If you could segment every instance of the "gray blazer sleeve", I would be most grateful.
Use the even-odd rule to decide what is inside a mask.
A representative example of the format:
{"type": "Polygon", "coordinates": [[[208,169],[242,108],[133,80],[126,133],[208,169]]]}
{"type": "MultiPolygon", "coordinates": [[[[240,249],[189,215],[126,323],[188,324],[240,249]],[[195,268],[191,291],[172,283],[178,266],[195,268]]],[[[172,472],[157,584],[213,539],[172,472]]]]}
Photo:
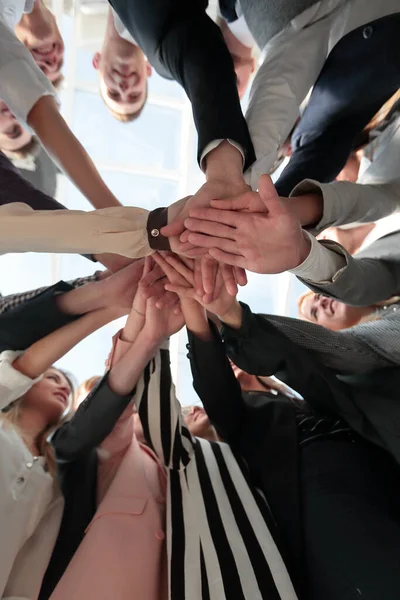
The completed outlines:
{"type": "Polygon", "coordinates": [[[387,216],[400,209],[400,178],[388,183],[370,185],[338,181],[326,184],[321,184],[312,180],[305,180],[296,186],[291,193],[291,197],[316,192],[320,193],[323,199],[323,217],[316,226],[306,228],[310,233],[317,235],[327,228],[352,223],[365,223],[372,222],[387,216]]]}
{"type": "Polygon", "coordinates": [[[358,325],[352,328],[336,332],[331,331],[319,325],[292,318],[274,315],[263,315],[271,324],[288,338],[300,347],[306,349],[326,366],[332,369],[337,373],[350,374],[371,372],[376,369],[396,366],[400,366],[400,313],[395,312],[387,315],[378,320],[358,325]]]}

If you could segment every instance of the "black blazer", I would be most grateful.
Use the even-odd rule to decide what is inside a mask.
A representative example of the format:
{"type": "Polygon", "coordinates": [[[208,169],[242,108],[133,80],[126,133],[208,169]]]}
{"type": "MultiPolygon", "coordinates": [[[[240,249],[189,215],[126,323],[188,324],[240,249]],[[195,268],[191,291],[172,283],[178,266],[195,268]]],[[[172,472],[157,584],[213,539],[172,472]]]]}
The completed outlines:
{"type": "Polygon", "coordinates": [[[242,113],[236,86],[236,77],[232,60],[219,28],[206,14],[207,0],[109,0],[127,29],[146,55],[149,61],[161,76],[175,80],[182,85],[192,104],[194,119],[198,134],[198,154],[199,158],[208,143],[217,139],[231,139],[241,145],[245,155],[245,170],[256,160],[246,122],[242,113]]]}
{"type": "Polygon", "coordinates": [[[280,196],[288,196],[293,188],[306,177],[323,183],[333,181],[344,166],[357,136],[386,101],[396,92],[400,85],[400,12],[384,17],[355,29],[342,38],[330,53],[316,82],[308,104],[292,137],[292,155],[289,162],[275,185],[280,196]]]}
{"type": "Polygon", "coordinates": [[[253,314],[248,306],[242,303],[243,311],[242,327],[238,331],[224,326],[222,332],[228,356],[240,367],[250,373],[258,375],[275,375],[301,394],[315,410],[337,415],[345,420],[353,430],[369,441],[390,452],[400,465],[400,405],[398,401],[398,391],[400,387],[400,368],[389,368],[359,375],[338,375],[313,356],[311,352],[298,346],[270,323],[266,316],[253,314]]]}
{"type": "MultiPolygon", "coordinates": [[[[51,441],[57,458],[57,478],[65,500],[65,506],[60,530],[50,562],[43,581],[39,599],[44,600],[49,597],[77,549],[96,510],[97,465],[98,467],[96,448],[111,432],[116,422],[132,398],[132,394],[125,396],[118,396],[109,389],[106,375],[81,405],[72,419],[55,432],[51,441]]],[[[57,307],[55,301],[56,295],[73,289],[68,283],[60,282],[34,298],[0,315],[0,352],[7,349],[24,350],[41,338],[78,317],[64,315],[57,307]]]]}

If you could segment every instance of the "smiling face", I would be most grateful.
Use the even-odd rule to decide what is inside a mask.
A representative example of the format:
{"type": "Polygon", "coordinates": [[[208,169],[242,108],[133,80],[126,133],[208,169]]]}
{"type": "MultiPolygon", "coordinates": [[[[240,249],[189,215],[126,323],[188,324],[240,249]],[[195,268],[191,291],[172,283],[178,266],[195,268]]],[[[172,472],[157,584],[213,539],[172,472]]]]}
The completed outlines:
{"type": "Polygon", "coordinates": [[[17,37],[30,51],[36,63],[52,83],[57,82],[61,77],[61,70],[64,60],[64,44],[54,16],[48,8],[40,1],[36,0],[33,11],[24,15],[15,30],[17,37]]]}
{"type": "Polygon", "coordinates": [[[336,331],[354,326],[359,323],[362,318],[374,310],[370,307],[353,307],[333,299],[311,292],[309,292],[300,297],[298,304],[300,318],[308,321],[313,322],[333,331],[336,331]]]}
{"type": "Polygon", "coordinates": [[[32,137],[18,122],[5,103],[0,100],[0,150],[8,152],[14,152],[26,146],[31,141],[32,137]]]}
{"type": "Polygon", "coordinates": [[[135,116],[140,114],[147,97],[147,79],[151,74],[151,67],[139,47],[120,38],[109,40],[105,43],[101,53],[97,52],[93,58],[93,66],[99,71],[100,93],[107,107],[116,115],[135,116]]]}
{"type": "Polygon", "coordinates": [[[30,389],[24,396],[22,400],[22,408],[40,411],[41,414],[45,416],[46,420],[49,425],[53,425],[57,423],[65,412],[70,406],[70,400],[72,391],[70,384],[65,375],[52,366],[44,374],[43,378],[30,389]]]}

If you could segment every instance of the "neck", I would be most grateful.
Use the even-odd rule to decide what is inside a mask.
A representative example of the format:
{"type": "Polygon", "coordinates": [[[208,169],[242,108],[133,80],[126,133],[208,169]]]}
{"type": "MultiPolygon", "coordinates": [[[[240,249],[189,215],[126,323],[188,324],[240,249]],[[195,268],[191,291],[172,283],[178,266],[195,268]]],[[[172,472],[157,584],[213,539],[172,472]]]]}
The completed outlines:
{"type": "Polygon", "coordinates": [[[38,438],[48,426],[48,423],[41,413],[33,409],[24,408],[21,412],[18,422],[18,426],[23,434],[24,440],[32,453],[36,455],[38,454],[38,438]]]}
{"type": "Polygon", "coordinates": [[[121,37],[116,29],[115,24],[113,13],[110,7],[107,18],[106,30],[104,40],[104,45],[112,43],[114,46],[118,47],[118,45],[124,46],[128,44],[132,46],[136,45],[126,40],[121,37]]]}
{"type": "Polygon", "coordinates": [[[365,239],[370,232],[375,228],[375,223],[367,223],[360,226],[354,229],[353,234],[353,248],[351,254],[358,252],[365,239]]]}

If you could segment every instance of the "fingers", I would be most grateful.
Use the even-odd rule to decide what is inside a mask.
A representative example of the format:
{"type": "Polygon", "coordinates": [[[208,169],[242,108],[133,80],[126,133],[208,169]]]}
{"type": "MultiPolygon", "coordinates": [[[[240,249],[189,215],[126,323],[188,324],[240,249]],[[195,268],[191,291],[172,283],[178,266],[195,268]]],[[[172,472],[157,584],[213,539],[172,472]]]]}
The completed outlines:
{"type": "MultiPolygon", "coordinates": [[[[192,218],[188,218],[184,221],[189,230],[207,234],[207,235],[227,239],[235,240],[236,230],[229,226],[214,222],[210,221],[203,221],[198,219],[192,218]]],[[[190,240],[190,232],[187,239],[190,240]]]]}
{"type": "Polygon", "coordinates": [[[154,255],[154,259],[162,270],[167,276],[170,283],[175,283],[181,285],[186,285],[187,281],[186,276],[189,280],[189,283],[191,286],[190,280],[194,281],[193,280],[193,275],[191,271],[181,262],[179,258],[169,255],[162,256],[161,254],[157,253],[154,255]]]}
{"type": "Polygon", "coordinates": [[[218,268],[218,263],[214,259],[207,255],[205,255],[201,261],[201,265],[202,285],[206,296],[207,295],[211,295],[211,298],[208,302],[212,301],[212,297],[215,287],[216,279],[218,268]]]}
{"type": "Polygon", "coordinates": [[[167,225],[160,229],[160,233],[165,237],[171,237],[180,235],[184,230],[184,222],[183,218],[177,218],[167,225]]]}
{"type": "Polygon", "coordinates": [[[174,284],[166,283],[165,288],[169,292],[173,293],[177,295],[181,298],[188,299],[197,299],[196,293],[194,289],[174,284]]]}
{"type": "Polygon", "coordinates": [[[221,271],[225,286],[228,294],[232,296],[236,296],[238,292],[237,282],[235,277],[233,267],[227,264],[221,263],[221,271]]]}
{"type": "Polygon", "coordinates": [[[250,197],[247,195],[252,192],[246,192],[246,193],[236,197],[237,198],[232,198],[212,200],[210,204],[212,208],[222,210],[226,210],[237,211],[244,210],[248,208],[250,201],[250,197]]]}
{"type": "Polygon", "coordinates": [[[260,198],[265,206],[271,214],[271,216],[276,215],[282,214],[288,212],[284,204],[281,200],[269,175],[262,175],[259,180],[258,189],[260,198]]]}
{"type": "Polygon", "coordinates": [[[171,254],[165,256],[165,261],[178,273],[183,277],[190,286],[194,286],[194,273],[193,275],[194,267],[194,261],[189,259],[179,258],[171,254]]]}
{"type": "Polygon", "coordinates": [[[190,241],[195,245],[205,248],[218,248],[228,253],[237,254],[240,252],[237,242],[207,235],[202,234],[198,233],[191,233],[189,237],[190,241]]]}
{"type": "Polygon", "coordinates": [[[201,259],[197,259],[196,261],[195,259],[194,270],[194,288],[198,296],[201,297],[205,294],[202,275],[201,259]]]}
{"type": "Polygon", "coordinates": [[[225,263],[232,266],[236,267],[245,268],[245,260],[243,256],[228,253],[221,250],[217,248],[211,248],[208,253],[219,262],[225,263]]]}
{"type": "Polygon", "coordinates": [[[247,276],[245,269],[238,267],[233,267],[236,280],[238,284],[239,285],[243,287],[243,286],[247,285],[248,281],[247,276]]]}
{"type": "Polygon", "coordinates": [[[157,280],[162,278],[163,276],[164,278],[164,273],[161,268],[157,265],[155,265],[147,274],[143,274],[143,275],[140,281],[140,285],[145,286],[150,286],[154,284],[157,280]]]}
{"type": "Polygon", "coordinates": [[[246,214],[238,213],[234,211],[224,210],[217,210],[213,208],[194,208],[190,210],[189,217],[185,221],[185,225],[189,230],[190,228],[186,223],[186,222],[193,218],[201,220],[212,221],[216,223],[220,223],[234,227],[238,227],[242,219],[246,218],[246,214]]]}

